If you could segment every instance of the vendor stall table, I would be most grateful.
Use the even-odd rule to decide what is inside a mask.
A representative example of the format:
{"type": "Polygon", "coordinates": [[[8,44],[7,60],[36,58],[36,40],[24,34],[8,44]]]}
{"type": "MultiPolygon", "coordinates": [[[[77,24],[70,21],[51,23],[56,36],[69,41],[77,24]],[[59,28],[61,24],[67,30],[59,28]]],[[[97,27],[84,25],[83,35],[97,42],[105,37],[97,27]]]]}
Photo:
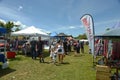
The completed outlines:
{"type": "Polygon", "coordinates": [[[97,65],[96,68],[97,72],[96,73],[96,80],[111,80],[110,75],[111,77],[111,68],[109,66],[97,65]]]}

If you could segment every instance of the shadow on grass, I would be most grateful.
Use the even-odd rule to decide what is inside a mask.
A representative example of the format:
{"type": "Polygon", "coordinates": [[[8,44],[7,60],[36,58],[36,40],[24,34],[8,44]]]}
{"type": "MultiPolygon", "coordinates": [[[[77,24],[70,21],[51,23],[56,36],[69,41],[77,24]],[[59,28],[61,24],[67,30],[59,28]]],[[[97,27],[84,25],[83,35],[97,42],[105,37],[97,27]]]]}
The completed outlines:
{"type": "Polygon", "coordinates": [[[57,63],[54,65],[59,66],[71,64],[68,62],[64,62],[62,63],[57,63]]]}
{"type": "Polygon", "coordinates": [[[64,62],[60,64],[67,65],[71,63],[68,62],[64,62]]]}
{"type": "Polygon", "coordinates": [[[0,65],[0,77],[4,76],[17,70],[13,69],[12,69],[8,67],[9,68],[3,69],[1,67],[3,66],[0,65]]]}

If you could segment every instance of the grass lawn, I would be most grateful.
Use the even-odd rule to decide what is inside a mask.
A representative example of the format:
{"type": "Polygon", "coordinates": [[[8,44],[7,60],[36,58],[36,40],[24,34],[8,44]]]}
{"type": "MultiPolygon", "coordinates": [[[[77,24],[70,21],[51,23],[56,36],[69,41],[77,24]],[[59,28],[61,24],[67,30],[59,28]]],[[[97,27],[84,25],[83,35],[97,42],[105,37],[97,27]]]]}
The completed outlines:
{"type": "MultiPolygon", "coordinates": [[[[71,51],[70,55],[66,55],[64,59],[65,64],[61,64],[55,65],[51,63],[46,63],[50,61],[50,58],[48,52],[45,52],[45,63],[39,63],[39,59],[35,60],[32,60],[31,57],[27,57],[23,55],[17,55],[15,59],[9,59],[9,68],[2,70],[0,67],[0,80],[94,80],[96,79],[95,75],[96,73],[95,69],[93,69],[92,59],[92,55],[90,54],[88,54],[88,49],[86,45],[85,49],[85,53],[80,55],[76,57],[74,57],[74,53],[72,52],[71,51]]],[[[1,68],[1,64],[0,66],[1,68]]]]}

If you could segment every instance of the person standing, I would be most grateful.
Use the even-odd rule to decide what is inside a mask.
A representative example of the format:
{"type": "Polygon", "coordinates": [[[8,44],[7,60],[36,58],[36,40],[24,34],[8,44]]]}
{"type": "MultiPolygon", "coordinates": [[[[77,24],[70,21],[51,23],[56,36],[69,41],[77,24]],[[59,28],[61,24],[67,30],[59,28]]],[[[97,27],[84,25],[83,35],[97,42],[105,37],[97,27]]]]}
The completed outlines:
{"type": "Polygon", "coordinates": [[[76,52],[79,53],[80,53],[80,43],[78,39],[76,47],[76,52]]]}
{"type": "Polygon", "coordinates": [[[81,49],[81,52],[84,53],[84,41],[80,42],[81,44],[80,43],[81,48],[80,46],[81,49]]]}
{"type": "Polygon", "coordinates": [[[55,45],[51,44],[50,49],[50,55],[51,61],[49,62],[53,62],[55,65],[56,61],[57,53],[55,45]]]}
{"type": "Polygon", "coordinates": [[[65,39],[63,43],[64,50],[66,55],[68,54],[68,46],[67,39],[65,39]]]}
{"type": "Polygon", "coordinates": [[[69,40],[67,44],[68,44],[68,54],[70,54],[71,50],[71,42],[69,40]]]}
{"type": "Polygon", "coordinates": [[[41,37],[39,37],[39,39],[36,45],[36,50],[40,59],[40,63],[43,62],[44,63],[43,53],[44,47],[44,43],[41,39],[41,37]]]}
{"type": "Polygon", "coordinates": [[[17,37],[14,41],[13,46],[16,51],[18,51],[18,39],[17,37]]]}
{"type": "Polygon", "coordinates": [[[36,41],[34,39],[34,37],[30,43],[31,47],[31,53],[32,59],[36,59],[37,55],[35,54],[37,54],[35,49],[36,47],[36,41]]]}
{"type": "Polygon", "coordinates": [[[63,63],[63,59],[65,55],[64,52],[64,48],[63,43],[60,39],[57,43],[57,51],[59,63],[63,63]]]}

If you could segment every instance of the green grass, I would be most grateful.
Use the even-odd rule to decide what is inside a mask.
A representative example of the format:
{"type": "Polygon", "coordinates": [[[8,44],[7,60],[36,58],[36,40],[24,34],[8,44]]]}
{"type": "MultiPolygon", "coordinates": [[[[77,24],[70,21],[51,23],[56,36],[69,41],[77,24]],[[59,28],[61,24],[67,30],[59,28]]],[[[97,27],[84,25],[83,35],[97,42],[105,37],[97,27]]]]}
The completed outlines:
{"type": "Polygon", "coordinates": [[[85,54],[82,54],[76,57],[74,57],[74,52],[70,53],[70,55],[66,55],[64,59],[65,64],[59,64],[55,65],[51,63],[48,64],[47,62],[51,61],[50,60],[50,58],[47,52],[45,52],[45,61],[46,63],[39,63],[39,59],[35,60],[32,60],[31,57],[26,57],[23,55],[17,55],[15,59],[9,59],[9,68],[5,69],[4,70],[0,69],[0,80],[95,80],[95,76],[96,72],[94,68],[93,70],[92,58],[92,55],[90,54],[88,54],[88,49],[86,46],[85,50],[85,54]]]}

